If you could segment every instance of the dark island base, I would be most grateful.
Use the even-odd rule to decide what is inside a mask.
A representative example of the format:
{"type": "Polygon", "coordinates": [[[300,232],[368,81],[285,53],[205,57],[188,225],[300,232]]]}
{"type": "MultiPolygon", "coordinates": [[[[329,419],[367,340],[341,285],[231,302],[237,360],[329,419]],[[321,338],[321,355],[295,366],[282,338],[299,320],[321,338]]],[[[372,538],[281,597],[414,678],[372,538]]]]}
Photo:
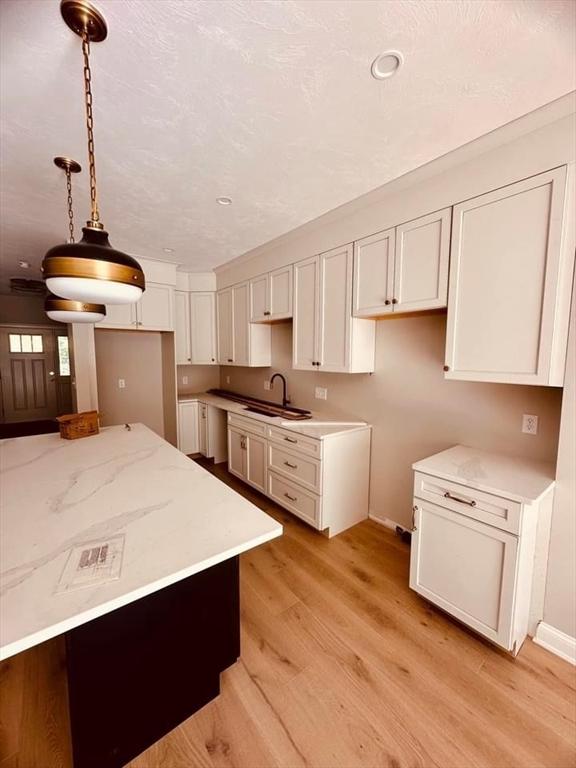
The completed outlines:
{"type": "Polygon", "coordinates": [[[74,629],[66,634],[66,648],[70,715],[74,768],[120,768],[218,695],[220,673],[236,661],[240,654],[239,565],[235,557],[74,629]]]}

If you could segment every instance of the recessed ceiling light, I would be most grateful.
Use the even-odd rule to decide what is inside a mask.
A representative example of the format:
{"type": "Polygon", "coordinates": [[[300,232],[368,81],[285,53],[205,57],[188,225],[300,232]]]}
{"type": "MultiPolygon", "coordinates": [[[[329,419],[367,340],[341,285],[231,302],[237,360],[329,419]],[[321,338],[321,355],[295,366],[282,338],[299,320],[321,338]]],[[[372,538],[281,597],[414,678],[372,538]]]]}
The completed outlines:
{"type": "Polygon", "coordinates": [[[30,267],[30,263],[22,260],[18,262],[20,267],[23,269],[29,269],[30,267]]]}
{"type": "Polygon", "coordinates": [[[398,51],[387,51],[376,57],[376,59],[372,62],[371,69],[371,73],[374,78],[381,80],[392,77],[398,70],[403,63],[403,55],[398,51]]]}
{"type": "Polygon", "coordinates": [[[216,202],[220,205],[227,206],[232,204],[232,199],[229,197],[217,197],[216,202]]]}
{"type": "Polygon", "coordinates": [[[166,247],[167,248],[163,248],[163,251],[166,253],[173,253],[175,249],[166,247]]]}

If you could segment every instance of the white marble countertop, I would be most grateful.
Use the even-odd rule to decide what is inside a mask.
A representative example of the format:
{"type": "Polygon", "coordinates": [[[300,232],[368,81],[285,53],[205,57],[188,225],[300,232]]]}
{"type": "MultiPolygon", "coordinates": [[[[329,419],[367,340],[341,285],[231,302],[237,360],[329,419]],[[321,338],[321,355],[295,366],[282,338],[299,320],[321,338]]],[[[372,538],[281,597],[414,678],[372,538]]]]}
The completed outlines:
{"type": "Polygon", "coordinates": [[[281,535],[281,525],[140,423],[127,430],[122,426],[105,428],[96,436],[67,442],[57,433],[0,441],[0,659],[6,658],[281,535]],[[125,537],[120,579],[61,593],[55,592],[72,547],[122,533],[125,537]]]}
{"type": "Polygon", "coordinates": [[[475,489],[492,493],[523,503],[531,503],[539,499],[555,484],[555,469],[553,464],[488,452],[462,445],[458,445],[412,464],[414,470],[458,483],[475,489]]]}
{"type": "Polygon", "coordinates": [[[272,417],[259,414],[246,410],[246,405],[214,394],[204,392],[182,395],[178,396],[178,403],[191,402],[201,402],[252,419],[293,431],[299,434],[322,440],[334,436],[347,432],[372,428],[366,422],[340,418],[336,415],[328,415],[311,412],[312,418],[308,420],[287,420],[280,417],[272,417]]]}

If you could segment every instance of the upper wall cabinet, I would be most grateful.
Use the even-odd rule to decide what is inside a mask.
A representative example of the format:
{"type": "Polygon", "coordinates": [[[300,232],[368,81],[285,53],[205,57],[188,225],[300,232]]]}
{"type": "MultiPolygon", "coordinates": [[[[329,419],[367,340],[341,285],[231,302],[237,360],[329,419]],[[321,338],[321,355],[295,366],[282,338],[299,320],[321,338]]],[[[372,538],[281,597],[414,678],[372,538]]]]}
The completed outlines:
{"type": "Polygon", "coordinates": [[[136,330],[170,331],[174,330],[174,287],[167,285],[147,282],[145,290],[141,298],[136,304],[108,305],[106,318],[95,327],[103,327],[136,330]]]}
{"type": "Polygon", "coordinates": [[[216,323],[215,292],[201,292],[175,291],[175,337],[176,359],[177,364],[193,364],[216,365],[216,323]]]}
{"type": "Polygon", "coordinates": [[[375,323],[371,320],[362,320],[352,317],[352,273],[353,251],[351,244],[294,264],[294,315],[293,338],[293,368],[303,370],[320,370],[330,372],[372,372],[374,368],[375,346],[375,323]]]}
{"type": "Polygon", "coordinates": [[[245,282],[217,292],[218,362],[223,365],[233,365],[253,367],[267,367],[271,365],[271,337],[269,325],[250,324],[250,292],[249,283],[245,282]]]}
{"type": "Polygon", "coordinates": [[[292,294],[293,272],[292,264],[261,276],[250,281],[250,322],[268,322],[292,318],[292,294]]]}
{"type": "Polygon", "coordinates": [[[417,311],[447,306],[447,292],[450,239],[450,209],[448,208],[363,239],[354,243],[354,315],[360,317],[370,317],[402,312],[417,311]]]}
{"type": "Polygon", "coordinates": [[[568,323],[574,255],[566,223],[566,167],[561,167],[469,200],[454,207],[452,238],[446,356],[446,378],[479,381],[558,386],[562,386],[567,343],[568,323]]]}

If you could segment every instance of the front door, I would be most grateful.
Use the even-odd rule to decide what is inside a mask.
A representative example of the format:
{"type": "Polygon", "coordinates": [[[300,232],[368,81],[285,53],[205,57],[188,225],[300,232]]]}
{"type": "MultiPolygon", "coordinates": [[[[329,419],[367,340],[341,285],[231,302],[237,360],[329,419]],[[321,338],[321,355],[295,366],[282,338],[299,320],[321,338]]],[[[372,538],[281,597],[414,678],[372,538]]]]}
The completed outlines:
{"type": "Polygon", "coordinates": [[[0,371],[2,390],[2,422],[7,423],[38,420],[54,418],[58,413],[58,373],[56,367],[55,335],[53,330],[36,327],[21,328],[13,327],[7,328],[0,328],[0,371]]]}

